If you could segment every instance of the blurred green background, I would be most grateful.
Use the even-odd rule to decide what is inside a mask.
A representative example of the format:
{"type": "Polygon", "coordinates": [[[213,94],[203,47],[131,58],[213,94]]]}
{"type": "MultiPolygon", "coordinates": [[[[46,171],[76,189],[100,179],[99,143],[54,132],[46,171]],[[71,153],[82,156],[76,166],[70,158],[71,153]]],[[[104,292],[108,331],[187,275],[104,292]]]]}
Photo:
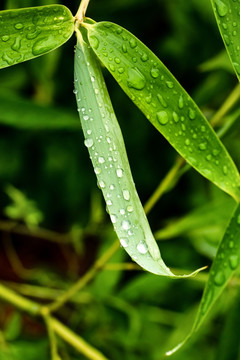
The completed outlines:
{"type": "MultiPolygon", "coordinates": [[[[0,263],[0,280],[22,294],[43,302],[51,301],[80,277],[113,242],[115,238],[95,176],[85,147],[73,93],[73,53],[75,41],[75,35],[65,45],[50,54],[0,71],[0,263]]],[[[192,324],[207,276],[207,271],[193,279],[175,281],[138,271],[106,271],[101,272],[71,303],[59,311],[58,317],[77,333],[112,360],[161,360],[165,352],[184,338],[192,324]]],[[[208,119],[220,108],[237,83],[217,28],[209,0],[151,0],[91,0],[87,15],[97,21],[106,20],[118,23],[136,35],[159,57],[195,100],[208,119]]],[[[234,205],[228,197],[193,170],[189,170],[172,189],[163,196],[150,214],[149,219],[153,231],[157,231],[163,258],[168,265],[179,270],[191,271],[205,265],[210,265],[234,205]]],[[[175,161],[176,153],[165,140],[135,107],[107,72],[103,69],[109,91],[124,138],[134,179],[142,202],[146,202],[175,161]]],[[[238,281],[237,276],[227,288],[197,336],[181,351],[172,357],[177,360],[204,359],[213,360],[240,359],[239,350],[240,339],[239,326],[240,317],[238,281]]],[[[0,306],[0,360],[34,360],[50,358],[46,330],[42,323],[20,313],[3,302],[0,306]]],[[[233,125],[225,135],[223,141],[239,168],[240,162],[238,101],[221,123],[234,121],[233,125]]],[[[2,0],[0,10],[52,4],[57,1],[45,0],[2,0]]],[[[60,340],[59,347],[62,359],[85,359],[60,340]]],[[[58,1],[76,14],[79,1],[58,1]]],[[[111,262],[131,261],[120,248],[111,262]]]]}

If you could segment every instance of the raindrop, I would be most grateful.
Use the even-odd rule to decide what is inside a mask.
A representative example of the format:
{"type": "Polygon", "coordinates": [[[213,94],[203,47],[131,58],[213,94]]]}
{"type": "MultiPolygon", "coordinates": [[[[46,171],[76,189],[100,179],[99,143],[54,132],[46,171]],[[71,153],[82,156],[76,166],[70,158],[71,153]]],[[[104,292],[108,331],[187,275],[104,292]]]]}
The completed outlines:
{"type": "Polygon", "coordinates": [[[190,145],[190,140],[188,139],[185,140],[185,145],[188,146],[190,145]]]}
{"type": "Polygon", "coordinates": [[[124,215],[125,214],[125,210],[124,209],[120,209],[119,211],[121,215],[124,215]]]}
{"type": "Polygon", "coordinates": [[[104,157],[100,156],[98,159],[98,162],[101,164],[103,164],[105,161],[104,157]]]}
{"type": "Polygon", "coordinates": [[[129,42],[129,44],[131,48],[135,48],[137,45],[137,43],[135,39],[130,39],[129,42]]]}
{"type": "Polygon", "coordinates": [[[122,67],[121,67],[119,68],[118,69],[118,73],[121,74],[126,70],[122,67]]]}
{"type": "Polygon", "coordinates": [[[131,223],[127,220],[123,220],[121,224],[122,228],[122,229],[127,230],[129,230],[131,227],[131,223]]]}
{"type": "Polygon", "coordinates": [[[223,167],[223,174],[226,175],[227,175],[228,169],[226,165],[224,166],[223,167]]]}
{"type": "Polygon", "coordinates": [[[87,148],[89,148],[93,146],[93,139],[91,138],[89,138],[85,140],[84,143],[87,148]]]}
{"type": "Polygon", "coordinates": [[[144,63],[145,62],[149,59],[147,54],[145,53],[143,53],[141,57],[141,59],[144,63]]]}
{"type": "Polygon", "coordinates": [[[112,205],[112,201],[111,200],[107,200],[106,203],[109,207],[110,206],[112,205]]]}
{"type": "Polygon", "coordinates": [[[133,88],[137,90],[141,90],[145,87],[146,81],[146,80],[143,74],[136,68],[130,68],[128,72],[128,77],[127,84],[129,88],[133,88]]]}
{"type": "Polygon", "coordinates": [[[128,207],[127,205],[127,211],[129,212],[133,212],[133,208],[130,204],[128,207]]]}
{"type": "Polygon", "coordinates": [[[113,214],[112,215],[111,213],[110,218],[113,224],[115,224],[117,221],[117,216],[113,214]]]}
{"type": "MultiPolygon", "coordinates": [[[[88,117],[90,116],[86,115],[82,117],[84,118],[83,119],[86,121],[90,118],[88,117]]],[[[82,111],[83,111],[83,110],[82,109],[82,111]]]]}
{"type": "Polygon", "coordinates": [[[21,47],[21,39],[22,38],[18,37],[16,38],[14,44],[10,47],[15,51],[19,51],[21,47]]]}
{"type": "Polygon", "coordinates": [[[161,111],[157,113],[157,119],[161,125],[165,125],[167,124],[169,120],[168,115],[166,111],[161,111]]]}
{"type": "Polygon", "coordinates": [[[222,271],[218,271],[213,280],[215,285],[220,286],[224,284],[225,280],[225,276],[223,272],[222,271]]]}
{"type": "Polygon", "coordinates": [[[235,270],[238,266],[239,262],[239,258],[238,255],[231,255],[229,258],[229,264],[232,270],[235,270]]]}
{"type": "Polygon", "coordinates": [[[116,64],[119,64],[121,62],[119,58],[117,57],[116,56],[114,60],[116,64]]]}
{"type": "Polygon", "coordinates": [[[173,114],[173,120],[177,123],[179,121],[179,117],[177,113],[175,112],[173,112],[172,116],[173,114]]]}
{"type": "Polygon", "coordinates": [[[217,149],[213,149],[212,154],[214,155],[212,156],[217,156],[218,155],[220,151],[217,149]]]}
{"type": "Polygon", "coordinates": [[[174,85],[173,82],[169,81],[168,82],[167,80],[166,85],[169,89],[172,89],[174,85]]]}
{"type": "Polygon", "coordinates": [[[130,195],[129,191],[125,189],[124,191],[123,189],[123,196],[126,201],[129,201],[130,199],[130,195]]]}
{"type": "Polygon", "coordinates": [[[207,149],[207,143],[201,143],[199,144],[199,148],[202,152],[203,151],[207,149]]]}
{"type": "Polygon", "coordinates": [[[215,0],[216,8],[219,16],[222,17],[226,16],[227,12],[228,14],[228,9],[226,5],[220,0],[215,0]]]}
{"type": "Polygon", "coordinates": [[[194,110],[190,108],[189,109],[189,113],[188,113],[190,120],[194,120],[196,116],[196,114],[195,110],[194,110]]]}
{"type": "Polygon", "coordinates": [[[123,175],[123,170],[120,168],[119,167],[116,171],[118,177],[121,178],[123,175]]]}
{"type": "Polygon", "coordinates": [[[112,192],[115,188],[115,186],[113,184],[109,186],[110,190],[112,190],[112,192]]]}
{"type": "Polygon", "coordinates": [[[126,248],[128,245],[128,239],[124,238],[121,238],[119,239],[122,247],[126,248]]]}
{"type": "Polygon", "coordinates": [[[148,249],[146,245],[143,241],[140,241],[137,246],[137,248],[138,252],[142,254],[146,254],[148,251],[148,249]]]}
{"type": "Polygon", "coordinates": [[[127,48],[125,44],[123,44],[122,46],[122,50],[125,54],[127,52],[127,48]]]}
{"type": "Polygon", "coordinates": [[[95,174],[99,175],[101,173],[101,169],[97,167],[98,168],[94,168],[94,170],[95,174]]]}
{"type": "Polygon", "coordinates": [[[179,109],[182,109],[184,105],[184,103],[182,95],[179,97],[179,102],[178,103],[179,109]]]}
{"type": "Polygon", "coordinates": [[[5,53],[2,57],[2,59],[8,63],[8,65],[13,65],[14,64],[14,60],[11,58],[5,53]]]}
{"type": "Polygon", "coordinates": [[[115,66],[111,64],[110,63],[109,67],[112,72],[116,71],[115,70],[115,66]]]}
{"type": "Polygon", "coordinates": [[[1,38],[3,42],[6,42],[11,38],[7,35],[2,36],[1,38]]]}
{"type": "Polygon", "coordinates": [[[22,23],[19,23],[15,24],[14,28],[15,26],[15,29],[19,30],[23,28],[24,25],[22,23]]]}
{"type": "Polygon", "coordinates": [[[151,76],[154,78],[158,78],[160,74],[160,73],[159,69],[155,68],[152,68],[150,72],[151,76]]]}
{"type": "Polygon", "coordinates": [[[91,40],[92,46],[95,50],[96,49],[99,47],[99,41],[97,37],[95,36],[91,36],[91,40]]]}
{"type": "Polygon", "coordinates": [[[100,180],[99,183],[100,188],[105,188],[105,184],[104,181],[100,180]]]}
{"type": "Polygon", "coordinates": [[[163,107],[167,108],[168,106],[162,95],[158,94],[157,93],[157,97],[159,101],[163,107]]]}

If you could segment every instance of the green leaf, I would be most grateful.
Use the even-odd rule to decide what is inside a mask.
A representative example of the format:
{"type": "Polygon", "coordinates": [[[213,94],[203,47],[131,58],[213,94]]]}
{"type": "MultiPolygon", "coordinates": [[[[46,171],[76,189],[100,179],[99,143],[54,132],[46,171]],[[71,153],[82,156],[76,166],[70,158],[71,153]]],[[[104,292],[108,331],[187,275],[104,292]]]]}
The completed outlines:
{"type": "Polygon", "coordinates": [[[129,32],[118,25],[107,22],[93,24],[84,24],[88,31],[89,42],[98,57],[111,73],[125,92],[146,116],[149,121],[159,130],[186,161],[204,176],[220,188],[228,193],[237,200],[239,196],[240,179],[238,171],[227,151],[214,132],[197,106],[169,71],[162,63],[148,48],[129,32]]]}
{"type": "Polygon", "coordinates": [[[212,5],[219,29],[225,45],[227,51],[233,66],[239,81],[240,81],[240,52],[239,50],[240,44],[239,35],[240,37],[239,24],[239,4],[232,0],[211,0],[212,5]]]}
{"type": "Polygon", "coordinates": [[[51,5],[39,7],[26,8],[15,10],[6,10],[0,12],[0,68],[4,68],[36,57],[42,55],[55,49],[65,43],[71,36],[74,30],[74,19],[69,9],[61,5],[51,5]]]}
{"type": "Polygon", "coordinates": [[[84,142],[89,152],[98,181],[98,185],[102,191],[112,223],[122,246],[135,262],[145,269],[156,274],[166,276],[175,276],[166,266],[161,257],[160,252],[152,233],[134,184],[121,131],[114,112],[101,71],[100,65],[94,53],[87,42],[85,42],[84,29],[83,30],[83,35],[77,30],[77,45],[75,55],[75,63],[74,78],[76,99],[80,118],[85,138],[84,142]]]}
{"type": "Polygon", "coordinates": [[[238,204],[232,216],[222,240],[219,246],[214,260],[210,270],[208,280],[205,286],[199,309],[192,329],[190,333],[185,340],[167,353],[167,355],[171,355],[177,351],[199,328],[216,301],[223,291],[230,279],[238,268],[240,257],[240,204],[238,204]]]}
{"type": "Polygon", "coordinates": [[[16,128],[20,130],[25,130],[40,131],[38,130],[49,131],[55,130],[64,131],[79,131],[81,128],[76,114],[70,110],[66,110],[65,108],[60,108],[49,106],[43,106],[36,104],[29,100],[15,96],[11,93],[5,93],[6,94],[0,93],[0,125],[16,128]]]}

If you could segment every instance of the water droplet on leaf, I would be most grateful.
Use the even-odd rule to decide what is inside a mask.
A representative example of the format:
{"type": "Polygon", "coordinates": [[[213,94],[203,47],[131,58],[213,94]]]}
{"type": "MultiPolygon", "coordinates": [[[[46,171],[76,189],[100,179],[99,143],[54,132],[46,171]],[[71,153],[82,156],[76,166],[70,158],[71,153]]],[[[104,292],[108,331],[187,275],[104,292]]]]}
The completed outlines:
{"type": "Polygon", "coordinates": [[[166,111],[161,111],[157,113],[157,119],[161,125],[165,125],[167,124],[169,120],[168,115],[166,111]]]}
{"type": "Polygon", "coordinates": [[[141,90],[145,87],[146,81],[146,80],[143,74],[136,68],[130,68],[128,71],[128,76],[127,83],[128,87],[133,88],[137,90],[141,90]]]}

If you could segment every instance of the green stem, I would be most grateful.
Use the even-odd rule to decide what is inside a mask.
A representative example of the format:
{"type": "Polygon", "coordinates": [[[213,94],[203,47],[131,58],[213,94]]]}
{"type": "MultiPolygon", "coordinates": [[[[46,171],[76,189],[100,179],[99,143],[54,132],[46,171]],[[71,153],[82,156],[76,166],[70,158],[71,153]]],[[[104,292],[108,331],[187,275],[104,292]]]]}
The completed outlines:
{"type": "Polygon", "coordinates": [[[86,342],[79,336],[69,329],[56,319],[52,317],[51,316],[50,325],[51,323],[51,328],[62,338],[80,352],[89,359],[94,360],[107,360],[107,358],[100,352],[94,348],[86,342]]]}
{"type": "Polygon", "coordinates": [[[86,11],[89,4],[90,0],[82,0],[80,4],[77,12],[75,18],[77,19],[77,23],[80,24],[81,24],[85,16],[86,11]]]}
{"type": "Polygon", "coordinates": [[[218,124],[219,124],[220,121],[235,104],[239,99],[240,93],[240,85],[238,84],[233,90],[227,98],[220,108],[215,114],[210,121],[211,125],[214,127],[218,124]]]}
{"type": "Polygon", "coordinates": [[[80,281],[77,282],[71,287],[61,296],[55,301],[51,304],[46,307],[50,313],[51,312],[55,311],[61,307],[80,290],[96,276],[100,269],[102,269],[105,264],[114,254],[119,248],[119,241],[115,241],[111,247],[100,257],[85,275],[78,280],[80,281]]]}
{"type": "Polygon", "coordinates": [[[53,360],[60,360],[57,349],[57,343],[54,330],[52,326],[51,320],[52,321],[51,317],[47,314],[44,314],[43,312],[43,317],[45,322],[48,333],[49,341],[50,342],[51,358],[53,360]]]}
{"type": "Polygon", "coordinates": [[[0,284],[0,298],[28,313],[35,316],[41,313],[41,306],[38,304],[20,295],[4,286],[5,285],[0,284]]]}
{"type": "Polygon", "coordinates": [[[155,191],[146,203],[144,207],[145,213],[148,214],[152,209],[163,194],[168,188],[185,162],[184,158],[177,157],[176,161],[172,168],[169,171],[161,182],[155,191]]]}

